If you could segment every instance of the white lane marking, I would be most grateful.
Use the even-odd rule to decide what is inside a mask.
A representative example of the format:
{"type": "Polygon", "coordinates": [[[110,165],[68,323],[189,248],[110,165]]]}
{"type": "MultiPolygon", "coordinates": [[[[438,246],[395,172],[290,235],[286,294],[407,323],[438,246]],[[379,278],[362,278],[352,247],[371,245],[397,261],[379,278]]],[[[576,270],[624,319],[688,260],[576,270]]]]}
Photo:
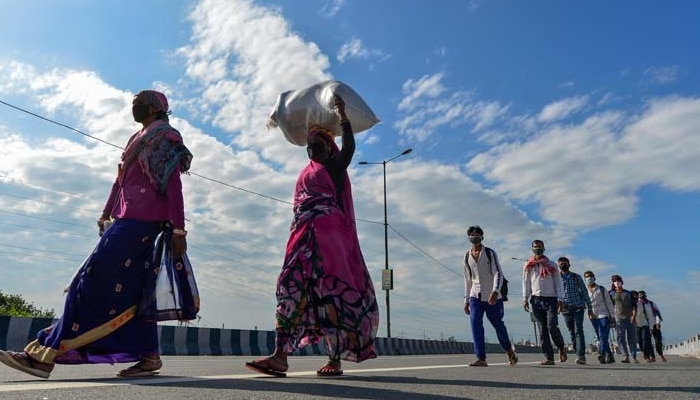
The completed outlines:
{"type": "MultiPolygon", "coordinates": [[[[165,378],[147,377],[141,378],[100,380],[80,382],[74,382],[46,381],[38,383],[23,383],[19,382],[15,383],[6,382],[0,388],[0,392],[23,392],[37,390],[92,388],[129,385],[133,384],[142,385],[152,385],[178,383],[194,382],[206,380],[221,380],[244,379],[264,377],[270,379],[283,379],[261,374],[249,374],[224,375],[169,377],[165,378]]],[[[344,371],[344,375],[351,375],[355,373],[387,372],[398,371],[423,370],[454,368],[471,368],[466,364],[461,365],[440,365],[424,366],[402,367],[393,367],[362,369],[352,369],[344,371]]],[[[312,376],[316,376],[316,370],[286,373],[288,377],[312,376]]],[[[491,363],[490,366],[496,366],[509,365],[505,363],[491,363]]],[[[539,364],[539,362],[524,362],[517,364],[539,364]]]]}

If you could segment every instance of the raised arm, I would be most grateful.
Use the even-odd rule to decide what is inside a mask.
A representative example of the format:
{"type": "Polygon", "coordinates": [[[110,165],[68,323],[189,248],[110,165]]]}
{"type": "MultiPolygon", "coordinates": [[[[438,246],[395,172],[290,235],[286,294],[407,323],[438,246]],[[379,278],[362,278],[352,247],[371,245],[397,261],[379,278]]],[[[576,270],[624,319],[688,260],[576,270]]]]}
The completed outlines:
{"type": "Polygon", "coordinates": [[[355,149],[355,141],[352,127],[345,112],[345,104],[341,97],[335,94],[334,99],[335,111],[339,118],[342,132],[342,146],[338,155],[337,162],[338,167],[345,169],[350,165],[355,149]]]}

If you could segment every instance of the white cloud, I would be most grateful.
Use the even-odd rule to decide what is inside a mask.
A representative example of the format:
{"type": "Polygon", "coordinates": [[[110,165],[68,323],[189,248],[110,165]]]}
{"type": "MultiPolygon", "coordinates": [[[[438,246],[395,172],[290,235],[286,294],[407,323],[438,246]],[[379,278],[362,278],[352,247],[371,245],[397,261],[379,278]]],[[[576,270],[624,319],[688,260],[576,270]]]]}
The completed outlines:
{"type": "Polygon", "coordinates": [[[404,96],[397,107],[403,116],[393,124],[399,131],[403,135],[414,141],[424,141],[430,137],[442,126],[448,126],[453,127],[471,123],[475,132],[489,127],[506,114],[509,107],[495,101],[489,102],[475,100],[473,94],[465,91],[451,91],[442,84],[443,74],[439,73],[432,75],[426,75],[417,80],[410,79],[404,83],[402,89],[404,96]]]}
{"type": "Polygon", "coordinates": [[[592,115],[577,125],[543,128],[530,141],[513,143],[493,149],[477,156],[469,162],[468,169],[481,173],[495,184],[495,190],[517,200],[536,204],[543,219],[577,229],[588,229],[619,223],[627,220],[635,214],[638,201],[637,192],[646,185],[656,184],[677,191],[700,190],[700,178],[686,167],[700,156],[700,138],[693,133],[700,129],[700,98],[666,98],[650,101],[643,114],[627,116],[620,112],[605,112],[592,115]]]}
{"type": "Polygon", "coordinates": [[[663,67],[649,67],[644,71],[643,76],[647,79],[652,83],[663,85],[668,84],[675,82],[679,79],[680,71],[678,66],[667,66],[663,67]]]}
{"type": "Polygon", "coordinates": [[[379,59],[380,62],[389,58],[389,55],[380,50],[376,49],[367,48],[360,38],[354,37],[347,42],[343,44],[338,52],[337,60],[341,63],[354,59],[379,59]]]}
{"type": "Polygon", "coordinates": [[[345,0],[328,0],[326,4],[322,8],[318,13],[326,17],[332,17],[338,14],[338,13],[342,8],[345,4],[345,0]]]}
{"type": "Polygon", "coordinates": [[[538,116],[538,120],[541,122],[552,122],[564,119],[583,109],[588,104],[588,96],[580,96],[578,97],[573,97],[560,100],[549,104],[544,107],[538,116]]]}

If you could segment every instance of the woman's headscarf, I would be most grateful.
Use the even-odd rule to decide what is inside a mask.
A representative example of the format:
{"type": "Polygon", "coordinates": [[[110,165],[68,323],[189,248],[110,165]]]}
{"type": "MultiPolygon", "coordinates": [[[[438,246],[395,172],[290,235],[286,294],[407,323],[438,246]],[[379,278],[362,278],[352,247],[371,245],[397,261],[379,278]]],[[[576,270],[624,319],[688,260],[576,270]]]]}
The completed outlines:
{"type": "Polygon", "coordinates": [[[169,109],[169,105],[166,97],[163,93],[153,90],[142,90],[141,92],[137,93],[135,97],[139,97],[145,104],[153,106],[159,112],[158,119],[168,121],[168,116],[170,113],[169,109]]]}
{"type": "Polygon", "coordinates": [[[332,157],[339,153],[340,149],[335,142],[334,138],[335,136],[333,132],[317,125],[314,125],[309,128],[308,137],[310,139],[313,137],[317,137],[322,139],[325,142],[331,147],[331,157],[332,157]]]}

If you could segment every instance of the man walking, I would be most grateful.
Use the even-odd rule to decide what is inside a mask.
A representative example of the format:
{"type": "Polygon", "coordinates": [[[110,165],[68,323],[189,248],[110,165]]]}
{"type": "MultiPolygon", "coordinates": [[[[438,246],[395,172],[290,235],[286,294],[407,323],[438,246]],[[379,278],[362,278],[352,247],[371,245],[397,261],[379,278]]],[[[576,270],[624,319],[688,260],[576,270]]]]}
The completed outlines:
{"type": "Polygon", "coordinates": [[[609,340],[610,329],[615,326],[614,311],[614,305],[608,291],[601,285],[596,284],[596,279],[593,271],[587,271],[583,273],[586,282],[594,316],[591,321],[598,338],[598,360],[601,364],[614,363],[615,361],[610,345],[609,340]]]}
{"type": "Polygon", "coordinates": [[[464,310],[466,314],[470,316],[470,320],[475,353],[477,359],[469,364],[471,366],[484,367],[488,365],[486,361],[486,351],[483,319],[484,313],[496,331],[497,337],[502,347],[506,351],[510,365],[515,367],[518,358],[511,343],[507,329],[503,321],[504,311],[503,298],[501,294],[504,279],[502,270],[496,253],[493,249],[484,246],[482,242],[484,235],[482,228],[477,225],[469,227],[467,233],[472,248],[466,253],[464,263],[465,297],[464,310]]]}
{"type": "Polygon", "coordinates": [[[611,278],[613,286],[610,292],[614,305],[615,319],[617,339],[618,345],[623,354],[622,363],[630,363],[629,357],[631,352],[634,363],[638,363],[636,356],[637,348],[636,327],[636,313],[637,309],[635,300],[633,295],[630,291],[623,289],[623,281],[620,275],[613,275],[611,278]]]}
{"type": "Polygon", "coordinates": [[[543,354],[547,357],[539,364],[544,365],[555,365],[552,341],[558,348],[560,362],[564,362],[568,359],[564,341],[558,326],[558,315],[563,309],[563,287],[561,275],[557,271],[557,265],[544,255],[545,247],[542,240],[533,240],[532,245],[533,256],[524,265],[522,281],[523,285],[523,309],[528,312],[531,303],[533,313],[540,326],[540,334],[543,354]]]}
{"type": "Polygon", "coordinates": [[[558,262],[563,284],[563,310],[562,314],[571,337],[575,352],[577,353],[576,364],[582,365],[586,364],[586,357],[585,338],[583,328],[584,311],[587,310],[588,319],[593,319],[592,305],[584,281],[580,275],[570,271],[570,260],[566,257],[559,257],[558,262]]]}

